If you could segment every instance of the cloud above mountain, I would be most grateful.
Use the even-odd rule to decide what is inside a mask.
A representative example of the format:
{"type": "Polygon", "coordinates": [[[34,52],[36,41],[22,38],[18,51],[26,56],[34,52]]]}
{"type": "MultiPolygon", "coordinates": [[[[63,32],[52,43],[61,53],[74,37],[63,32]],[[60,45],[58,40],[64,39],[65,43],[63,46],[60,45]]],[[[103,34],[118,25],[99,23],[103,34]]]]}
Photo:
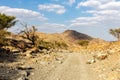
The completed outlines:
{"type": "Polygon", "coordinates": [[[13,8],[6,6],[0,6],[0,13],[4,13],[8,15],[16,16],[17,18],[21,20],[21,19],[24,20],[24,19],[31,20],[35,20],[44,21],[48,19],[44,16],[44,15],[39,12],[31,10],[20,8],[13,8]]]}
{"type": "Polygon", "coordinates": [[[41,4],[37,7],[39,7],[39,10],[43,10],[49,12],[53,12],[57,14],[62,14],[66,12],[66,10],[64,6],[56,4],[41,4]]]}
{"type": "Polygon", "coordinates": [[[78,5],[76,7],[77,10],[80,10],[82,8],[88,8],[82,12],[85,14],[88,14],[92,16],[87,16],[77,17],[77,18],[70,21],[71,22],[71,26],[120,26],[120,22],[119,24],[120,18],[120,1],[112,0],[89,0],[82,2],[78,3],[78,5]]]}

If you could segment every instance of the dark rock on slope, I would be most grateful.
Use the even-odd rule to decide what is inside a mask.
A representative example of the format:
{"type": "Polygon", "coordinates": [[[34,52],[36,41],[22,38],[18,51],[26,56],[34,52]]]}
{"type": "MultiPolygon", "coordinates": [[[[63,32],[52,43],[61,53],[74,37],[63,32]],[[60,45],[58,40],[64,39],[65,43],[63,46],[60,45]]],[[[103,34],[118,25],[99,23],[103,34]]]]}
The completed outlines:
{"type": "Polygon", "coordinates": [[[66,31],[62,33],[66,38],[69,38],[75,40],[92,40],[93,38],[92,37],[82,33],[78,32],[74,30],[66,30],[66,31]]]}

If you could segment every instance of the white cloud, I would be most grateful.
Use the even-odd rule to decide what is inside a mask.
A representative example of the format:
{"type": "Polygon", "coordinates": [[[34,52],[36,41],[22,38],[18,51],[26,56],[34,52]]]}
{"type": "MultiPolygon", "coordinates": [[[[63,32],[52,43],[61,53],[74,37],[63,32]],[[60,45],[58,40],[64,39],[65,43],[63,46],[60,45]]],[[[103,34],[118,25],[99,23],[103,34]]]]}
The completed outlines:
{"type": "Polygon", "coordinates": [[[71,5],[75,3],[77,1],[75,0],[69,0],[69,3],[67,4],[71,5]]]}
{"type": "Polygon", "coordinates": [[[64,24],[52,23],[46,23],[41,25],[40,24],[40,28],[39,26],[38,29],[44,32],[48,33],[52,33],[55,32],[53,33],[57,32],[55,33],[62,32],[67,29],[67,26],[64,24]]]}
{"type": "Polygon", "coordinates": [[[97,0],[89,0],[85,2],[80,2],[77,6],[76,8],[79,8],[83,6],[89,7],[87,6],[91,7],[95,7],[95,8],[99,6],[100,4],[101,6],[101,2],[97,0]]]}
{"type": "Polygon", "coordinates": [[[65,5],[71,6],[77,1],[75,0],[66,0],[61,3],[65,5]]]}
{"type": "Polygon", "coordinates": [[[100,6],[98,7],[101,9],[114,9],[112,10],[116,9],[120,9],[120,1],[114,1],[107,3],[100,6]]]}
{"type": "Polygon", "coordinates": [[[32,20],[37,20],[42,21],[47,20],[46,16],[45,18],[44,15],[38,12],[26,9],[18,8],[13,8],[6,6],[0,6],[0,13],[4,13],[10,15],[15,16],[19,19],[25,20],[23,19],[32,20]]]}
{"type": "Polygon", "coordinates": [[[66,8],[65,10],[64,6],[56,4],[42,4],[44,5],[40,5],[38,6],[40,10],[44,10],[50,12],[55,12],[57,14],[62,14],[66,12],[66,8]]]}
{"type": "Polygon", "coordinates": [[[44,25],[46,25],[51,28],[64,28],[67,27],[63,24],[53,23],[47,23],[44,25]]]}
{"type": "Polygon", "coordinates": [[[72,27],[73,26],[102,26],[107,27],[105,26],[109,27],[120,26],[120,22],[119,24],[120,18],[120,1],[114,0],[86,0],[88,1],[80,2],[76,7],[77,9],[81,8],[82,10],[82,7],[86,7],[86,9],[88,8],[88,10],[84,11],[84,14],[89,14],[92,16],[88,17],[79,17],[75,19],[70,21],[72,27]],[[90,11],[89,9],[90,7],[91,9],[90,11]]]}
{"type": "MultiPolygon", "coordinates": [[[[82,6],[87,7],[99,8],[100,6],[106,7],[108,4],[108,8],[109,7],[112,5],[116,6],[116,4],[119,5],[119,2],[116,2],[116,0],[88,0],[83,2],[77,3],[79,4],[75,7],[77,8],[84,7],[82,6]]],[[[101,7],[101,8],[102,8],[103,7],[101,7]]]]}
{"type": "Polygon", "coordinates": [[[98,21],[100,21],[99,17],[81,17],[77,18],[74,20],[69,21],[71,22],[70,26],[83,26],[94,25],[98,24],[98,21]]]}

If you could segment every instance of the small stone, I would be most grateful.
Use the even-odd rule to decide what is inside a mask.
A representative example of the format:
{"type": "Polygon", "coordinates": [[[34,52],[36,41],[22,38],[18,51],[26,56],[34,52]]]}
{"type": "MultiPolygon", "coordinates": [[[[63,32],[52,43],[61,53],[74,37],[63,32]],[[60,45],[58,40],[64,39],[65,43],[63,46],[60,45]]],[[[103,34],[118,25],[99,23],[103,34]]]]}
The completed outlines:
{"type": "Polygon", "coordinates": [[[106,75],[105,74],[101,74],[100,76],[99,74],[100,79],[105,80],[106,80],[106,75]]]}
{"type": "Polygon", "coordinates": [[[26,57],[31,58],[32,56],[29,52],[28,54],[27,52],[26,57]]]}
{"type": "Polygon", "coordinates": [[[42,65],[46,65],[48,63],[44,61],[41,61],[40,64],[42,65]]]}
{"type": "Polygon", "coordinates": [[[34,75],[33,71],[32,73],[31,71],[30,75],[34,75]]]}
{"type": "Polygon", "coordinates": [[[100,53],[102,52],[95,54],[93,57],[99,60],[103,60],[107,58],[108,56],[108,54],[106,53],[100,53]]]}
{"type": "Polygon", "coordinates": [[[22,76],[17,79],[18,80],[26,80],[26,78],[22,76]]]}
{"type": "Polygon", "coordinates": [[[89,60],[85,63],[90,64],[97,62],[94,60],[89,60]]]}
{"type": "Polygon", "coordinates": [[[42,50],[43,53],[47,53],[47,50],[45,49],[42,50]]]}
{"type": "Polygon", "coordinates": [[[62,61],[58,60],[60,61],[56,61],[57,63],[62,64],[62,61]]]}
{"type": "Polygon", "coordinates": [[[110,54],[111,54],[115,52],[114,50],[109,50],[107,51],[109,55],[110,54]]]}
{"type": "Polygon", "coordinates": [[[19,74],[23,76],[27,76],[28,75],[26,71],[20,71],[19,74]]]}

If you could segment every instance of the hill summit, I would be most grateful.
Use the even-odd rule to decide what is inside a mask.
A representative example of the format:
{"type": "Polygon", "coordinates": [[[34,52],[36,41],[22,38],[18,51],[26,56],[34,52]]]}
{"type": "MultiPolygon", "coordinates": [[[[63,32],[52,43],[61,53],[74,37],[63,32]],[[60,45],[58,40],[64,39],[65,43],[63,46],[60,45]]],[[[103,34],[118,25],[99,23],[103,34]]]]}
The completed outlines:
{"type": "Polygon", "coordinates": [[[67,30],[62,33],[66,38],[69,38],[75,40],[92,40],[93,38],[92,37],[82,33],[78,32],[74,30],[67,30]]]}

